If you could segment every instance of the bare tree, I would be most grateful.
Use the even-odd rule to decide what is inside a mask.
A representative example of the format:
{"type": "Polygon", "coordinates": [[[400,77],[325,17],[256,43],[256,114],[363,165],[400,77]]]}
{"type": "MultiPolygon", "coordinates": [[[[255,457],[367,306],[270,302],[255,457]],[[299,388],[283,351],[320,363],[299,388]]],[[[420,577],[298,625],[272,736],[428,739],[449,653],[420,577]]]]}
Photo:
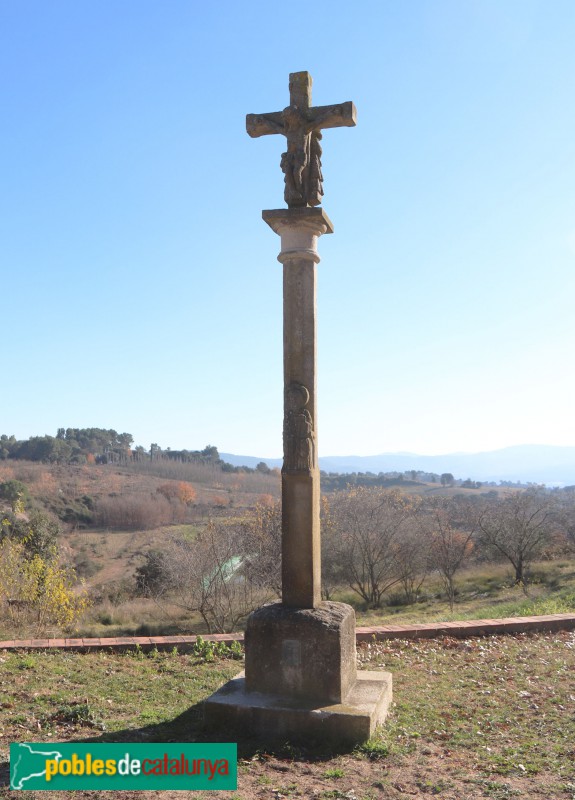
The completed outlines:
{"type": "Polygon", "coordinates": [[[383,489],[379,487],[353,487],[334,495],[331,505],[331,510],[339,539],[338,552],[342,573],[350,588],[362,598],[368,607],[381,607],[383,594],[400,581],[395,553],[395,546],[402,528],[414,512],[415,500],[395,490],[383,489]]]}
{"type": "Polygon", "coordinates": [[[96,512],[96,519],[101,527],[129,530],[146,530],[155,528],[163,524],[170,524],[173,520],[173,510],[167,499],[159,494],[135,493],[127,495],[124,493],[119,496],[101,498],[98,502],[96,512]]]}
{"type": "Polygon", "coordinates": [[[346,582],[343,569],[344,559],[342,555],[341,538],[331,507],[330,501],[326,496],[322,496],[321,501],[321,556],[322,600],[332,600],[334,591],[340,586],[346,582]]]}
{"type": "Polygon", "coordinates": [[[473,549],[473,538],[476,528],[475,516],[470,504],[456,498],[433,497],[426,499],[420,523],[423,530],[427,533],[431,550],[431,563],[440,574],[451,610],[453,610],[455,598],[455,575],[461,568],[473,549]]]}
{"type": "Polygon", "coordinates": [[[480,517],[479,524],[483,543],[497,552],[512,563],[515,573],[515,583],[525,585],[527,581],[527,570],[529,565],[538,555],[549,538],[554,525],[553,512],[553,497],[543,489],[529,489],[529,490],[506,495],[486,507],[480,517]]]}
{"type": "Polygon", "coordinates": [[[270,591],[276,596],[281,596],[282,523],[281,502],[277,501],[270,503],[261,503],[256,506],[252,513],[246,516],[240,526],[240,538],[245,556],[242,567],[242,574],[255,586],[263,590],[269,595],[270,591]]]}
{"type": "Polygon", "coordinates": [[[236,524],[225,521],[211,522],[193,539],[174,539],[166,550],[166,566],[168,578],[164,586],[164,596],[169,595],[172,602],[189,611],[195,611],[200,614],[209,632],[228,632],[234,630],[254,609],[277,595],[281,565],[281,516],[278,507],[268,508],[261,506],[241,523],[236,524]]]}
{"type": "Polygon", "coordinates": [[[554,491],[553,496],[553,537],[551,543],[551,549],[554,554],[561,553],[561,554],[572,553],[575,546],[575,486],[569,486],[554,491]]]}
{"type": "Polygon", "coordinates": [[[401,530],[394,545],[394,551],[397,575],[404,592],[406,602],[410,604],[415,602],[431,567],[431,549],[429,539],[422,530],[416,519],[412,518],[401,530]]]}

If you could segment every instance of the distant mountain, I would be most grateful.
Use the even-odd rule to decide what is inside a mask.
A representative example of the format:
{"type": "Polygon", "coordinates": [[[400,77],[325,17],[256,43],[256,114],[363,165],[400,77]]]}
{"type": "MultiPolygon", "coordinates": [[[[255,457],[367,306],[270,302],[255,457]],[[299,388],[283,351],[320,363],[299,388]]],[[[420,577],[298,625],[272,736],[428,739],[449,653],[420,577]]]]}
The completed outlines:
{"type": "MultiPolygon", "coordinates": [[[[387,453],[371,456],[342,456],[320,457],[320,468],[328,472],[348,473],[355,472],[384,472],[414,470],[437,473],[451,472],[456,478],[484,481],[508,481],[562,486],[575,484],[575,447],[535,445],[521,445],[488,452],[472,453],[454,453],[442,455],[428,456],[409,453],[387,453]]],[[[223,459],[234,465],[255,467],[262,460],[271,467],[281,467],[282,460],[220,453],[223,459]]]]}
{"type": "Polygon", "coordinates": [[[236,455],[228,453],[224,453],[220,452],[219,455],[222,460],[235,466],[246,466],[251,468],[255,468],[259,462],[264,462],[271,468],[277,467],[282,468],[283,458],[271,458],[248,456],[236,455]]]}

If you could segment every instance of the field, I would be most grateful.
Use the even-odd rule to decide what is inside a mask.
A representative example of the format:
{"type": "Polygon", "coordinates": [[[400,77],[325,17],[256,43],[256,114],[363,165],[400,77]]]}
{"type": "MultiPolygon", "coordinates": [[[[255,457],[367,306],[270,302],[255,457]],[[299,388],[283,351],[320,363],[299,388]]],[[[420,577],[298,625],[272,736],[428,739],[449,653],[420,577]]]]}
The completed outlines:
{"type": "MultiPolygon", "coordinates": [[[[241,743],[237,794],[205,793],[204,798],[246,800],[307,797],[361,800],[440,797],[452,800],[483,798],[539,797],[546,800],[575,799],[575,633],[462,640],[389,641],[362,646],[358,657],[363,668],[391,670],[394,678],[394,706],[386,724],[373,739],[350,753],[325,752],[321,742],[241,743]]],[[[94,601],[78,632],[86,636],[205,632],[200,619],[175,605],[135,596],[135,571],[150,550],[160,548],[173,533],[192,538],[209,519],[238,520],[258,503],[271,504],[280,496],[277,473],[226,474],[193,464],[159,463],[140,471],[116,466],[50,467],[39,464],[1,464],[0,480],[24,480],[37,504],[76,519],[64,526],[60,544],[62,557],[82,574],[94,601]],[[129,507],[141,511],[145,525],[97,525],[98,507],[110,515],[129,507]],[[161,488],[170,482],[194,486],[194,502],[170,502],[161,488]],[[94,508],[95,518],[85,527],[78,521],[81,512],[94,508]]],[[[238,661],[199,649],[196,654],[162,653],[120,653],[0,652],[0,756],[5,760],[0,777],[0,797],[8,797],[6,760],[10,741],[203,741],[201,701],[242,667],[238,661]]],[[[416,603],[405,605],[399,593],[390,592],[382,609],[366,611],[351,591],[341,586],[333,598],[354,604],[359,626],[564,612],[575,610],[575,563],[570,555],[532,564],[528,588],[516,587],[507,565],[477,562],[457,574],[455,608],[450,610],[438,575],[429,575],[416,603]]],[[[122,800],[154,794],[114,792],[122,800]]],[[[417,493],[442,491],[436,486],[416,486],[417,493]]],[[[67,797],[69,793],[42,792],[42,798],[67,797]]],[[[179,800],[181,793],[166,793],[166,800],[179,800]]]]}
{"type": "MultiPolygon", "coordinates": [[[[125,466],[107,465],[64,466],[17,461],[0,463],[0,481],[17,480],[25,483],[36,505],[65,517],[69,513],[73,521],[61,523],[60,551],[63,561],[73,565],[89,591],[93,604],[76,631],[83,636],[151,635],[207,632],[200,615],[184,611],[174,602],[150,600],[135,594],[135,573],[150,550],[161,550],[173,534],[194,537],[209,519],[240,520],[258,503],[272,504],[279,498],[280,484],[278,472],[227,473],[209,465],[161,461],[125,466]],[[193,491],[193,502],[169,501],[165,495],[166,485],[193,491]],[[93,513],[91,521],[80,521],[81,511],[93,513]],[[99,524],[103,515],[110,524],[99,524]]],[[[343,585],[331,598],[350,603],[355,607],[358,625],[423,622],[567,612],[575,609],[575,561],[568,554],[554,560],[533,564],[527,591],[515,586],[509,565],[493,563],[472,564],[458,573],[455,580],[457,594],[454,610],[449,608],[438,574],[428,575],[417,602],[406,606],[398,589],[389,591],[383,608],[366,611],[358,597],[343,585]]],[[[436,484],[406,483],[402,491],[450,495],[456,490],[436,484]]],[[[26,630],[16,631],[0,620],[0,638],[25,638],[26,630]]],[[[58,635],[57,629],[49,629],[46,635],[58,635]]]]}
{"type": "MultiPolygon", "coordinates": [[[[241,744],[237,793],[188,793],[194,797],[246,800],[308,797],[363,800],[441,797],[447,800],[473,800],[480,798],[540,797],[544,800],[566,800],[575,796],[575,715],[575,633],[460,640],[390,641],[364,647],[359,654],[363,667],[391,669],[394,677],[394,705],[387,723],[374,738],[351,753],[336,754],[322,750],[321,743],[278,742],[267,746],[247,741],[241,744]]],[[[6,786],[9,741],[203,741],[200,701],[242,667],[237,661],[218,659],[208,663],[198,656],[173,653],[95,654],[13,652],[1,654],[2,715],[0,719],[0,753],[4,762],[0,797],[13,796],[6,786]]],[[[145,792],[114,792],[118,800],[157,795],[145,792]]],[[[42,798],[67,797],[69,793],[42,792],[42,798]]],[[[179,800],[181,793],[162,793],[166,800],[179,800]]]]}
{"type": "MultiPolygon", "coordinates": [[[[90,498],[95,506],[110,499],[120,498],[126,503],[149,501],[147,511],[151,510],[155,501],[162,501],[157,489],[168,481],[181,481],[192,485],[197,495],[191,509],[193,518],[203,517],[208,513],[217,513],[230,508],[243,508],[252,506],[261,498],[270,495],[274,498],[279,498],[280,486],[279,476],[275,471],[268,474],[258,473],[227,473],[214,466],[203,464],[158,461],[123,466],[113,465],[52,465],[33,462],[11,461],[0,463],[0,482],[17,480],[26,484],[32,497],[39,503],[58,512],[67,504],[73,510],[74,504],[86,497],[90,498]]],[[[82,527],[82,523],[76,525],[71,521],[72,527],[82,527]]]]}
{"type": "MultiPolygon", "coordinates": [[[[535,562],[531,568],[530,581],[527,587],[514,586],[512,571],[504,564],[491,564],[475,565],[461,571],[456,578],[457,596],[453,612],[441,593],[442,589],[440,581],[432,576],[426,581],[421,601],[413,605],[388,606],[380,610],[356,611],[358,625],[397,624],[407,624],[423,622],[435,622],[561,613],[575,612],[575,562],[571,559],[560,559],[556,561],[535,562]]],[[[354,599],[345,592],[341,599],[351,603],[354,599]]]]}
{"type": "MultiPolygon", "coordinates": [[[[336,593],[335,599],[355,605],[357,626],[417,623],[575,612],[575,563],[569,559],[556,562],[542,562],[534,565],[534,583],[525,590],[514,586],[509,570],[502,564],[470,568],[462,572],[458,580],[458,599],[452,612],[442,594],[438,578],[430,577],[423,600],[413,605],[389,606],[376,610],[364,611],[354,594],[346,590],[336,593]]],[[[144,598],[122,597],[120,584],[119,595],[102,601],[90,611],[80,627],[80,633],[85,636],[150,635],[177,633],[206,633],[205,627],[197,615],[185,614],[174,604],[162,603],[144,598]]],[[[112,561],[107,570],[118,570],[119,576],[126,565],[137,563],[137,557],[129,555],[129,547],[126,553],[112,561]]],[[[108,534],[119,548],[125,547],[122,534],[108,534]]],[[[114,581],[107,586],[118,586],[114,581]]]]}
{"type": "MultiPolygon", "coordinates": [[[[180,533],[190,536],[209,519],[239,518],[258,503],[271,504],[279,497],[280,483],[278,473],[226,473],[211,465],[162,461],[129,466],[107,465],[66,466],[14,461],[0,463],[0,483],[15,480],[23,482],[37,506],[70,521],[61,521],[60,551],[62,560],[73,566],[89,591],[94,603],[81,631],[86,635],[111,635],[134,632],[144,623],[151,632],[182,630],[204,630],[198,617],[184,615],[169,604],[161,607],[143,598],[134,598],[134,574],[150,549],[160,549],[168,536],[180,533]],[[180,484],[193,489],[194,499],[192,503],[170,502],[161,493],[163,487],[180,484]],[[82,520],[82,514],[92,514],[92,521],[82,520]],[[100,517],[105,517],[109,524],[98,524],[100,517]]],[[[15,632],[0,620],[0,639],[15,632]]]]}

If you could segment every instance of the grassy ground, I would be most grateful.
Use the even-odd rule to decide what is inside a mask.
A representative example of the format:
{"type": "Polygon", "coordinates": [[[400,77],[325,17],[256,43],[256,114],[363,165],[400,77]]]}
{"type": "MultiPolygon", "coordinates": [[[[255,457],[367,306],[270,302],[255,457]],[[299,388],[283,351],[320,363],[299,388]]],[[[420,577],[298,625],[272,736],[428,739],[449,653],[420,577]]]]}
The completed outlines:
{"type": "MultiPolygon", "coordinates": [[[[342,590],[334,599],[351,603],[356,608],[357,626],[419,623],[559,613],[575,613],[575,561],[565,559],[534,564],[531,571],[531,583],[525,588],[514,586],[511,571],[504,564],[491,564],[473,567],[462,572],[457,578],[458,594],[454,609],[450,609],[443,596],[441,583],[437,577],[428,578],[420,602],[410,605],[400,605],[401,597],[392,598],[393,604],[380,609],[364,611],[358,597],[348,590],[342,590]]],[[[147,534],[137,534],[92,532],[75,535],[89,545],[92,556],[103,560],[104,568],[93,576],[95,594],[101,597],[79,624],[78,634],[84,636],[108,637],[130,635],[167,635],[177,633],[206,633],[205,625],[197,614],[183,612],[176,604],[133,596],[133,579],[130,571],[150,546],[160,546],[167,530],[161,529],[147,534]],[[109,579],[100,585],[96,583],[104,574],[109,579]]],[[[14,629],[0,620],[0,638],[26,638],[32,631],[14,629]]],[[[54,629],[48,634],[56,637],[60,633],[54,629]]],[[[192,526],[185,526],[186,532],[192,530],[192,526]]]]}
{"type": "MultiPolygon", "coordinates": [[[[205,793],[204,798],[245,800],[290,797],[344,798],[362,800],[439,797],[449,800],[480,798],[540,797],[545,800],[575,798],[575,633],[460,640],[391,641],[367,646],[359,653],[363,667],[391,669],[394,679],[394,705],[387,723],[374,738],[350,754],[337,754],[284,742],[276,747],[246,742],[240,747],[237,793],[205,793]]],[[[58,741],[90,739],[117,741],[190,741],[203,739],[201,714],[196,704],[241,667],[240,663],[220,659],[207,663],[197,656],[173,654],[89,654],[20,652],[0,655],[0,756],[6,763],[9,741],[58,741]]],[[[151,792],[115,792],[111,798],[140,798],[157,796],[151,792]]],[[[5,762],[0,784],[0,797],[13,796],[6,786],[8,766],[5,762]]],[[[38,798],[65,797],[72,793],[43,792],[38,798]]],[[[182,800],[180,791],[172,800],[182,800]]]]}
{"type": "MultiPolygon", "coordinates": [[[[531,582],[525,587],[515,587],[510,569],[505,564],[490,564],[475,566],[461,572],[457,579],[457,598],[453,611],[444,597],[442,585],[438,577],[430,576],[424,586],[420,602],[406,606],[398,594],[390,598],[393,604],[374,610],[363,609],[358,596],[347,589],[335,594],[334,599],[352,604],[356,609],[357,626],[417,623],[575,612],[575,561],[565,559],[534,564],[531,570],[531,582]]],[[[118,603],[109,602],[95,608],[82,626],[82,635],[103,636],[128,635],[137,631],[145,634],[156,635],[178,632],[205,633],[205,627],[198,615],[189,614],[185,617],[176,606],[160,605],[147,599],[129,598],[118,603]],[[141,630],[142,620],[146,621],[146,630],[141,630]]],[[[132,545],[137,546],[134,538],[132,545]]]]}
{"type": "Polygon", "coordinates": [[[489,564],[473,567],[463,571],[456,577],[457,597],[453,611],[442,595],[442,587],[438,578],[430,578],[424,586],[421,601],[411,605],[386,606],[380,609],[366,611],[357,606],[353,593],[346,592],[337,598],[356,604],[357,624],[369,626],[381,624],[404,624],[448,621],[575,612],[575,562],[565,559],[538,563],[532,565],[530,583],[525,587],[514,586],[511,570],[505,564],[489,564]]]}
{"type": "MultiPolygon", "coordinates": [[[[79,624],[78,636],[111,636],[140,634],[207,633],[199,614],[182,612],[174,603],[157,603],[135,596],[135,573],[150,549],[161,549],[171,535],[194,536],[210,516],[220,520],[239,519],[258,502],[271,502],[279,496],[280,483],[278,475],[224,473],[205,465],[157,462],[127,468],[116,465],[63,466],[21,462],[1,462],[0,480],[22,480],[37,503],[53,509],[72,507],[85,497],[91,498],[95,509],[104,501],[120,498],[130,501],[152,502],[162,484],[169,480],[190,481],[197,492],[197,503],[184,510],[181,524],[172,524],[176,518],[174,509],[167,505],[168,520],[159,527],[148,530],[68,529],[63,532],[60,543],[64,562],[75,566],[79,576],[84,579],[94,601],[92,609],[79,624]]],[[[455,578],[459,595],[452,611],[443,598],[441,585],[437,577],[430,576],[423,587],[421,602],[408,606],[402,605],[398,590],[388,606],[375,611],[364,611],[357,596],[344,588],[334,599],[349,602],[356,607],[358,625],[398,624],[575,611],[575,560],[536,565],[528,593],[513,587],[509,569],[501,565],[487,565],[466,570],[455,578]]],[[[14,625],[6,608],[0,622],[0,638],[24,638],[41,633],[25,627],[16,610],[14,625]]],[[[403,490],[426,494],[453,494],[462,490],[417,483],[404,485],[403,490]]],[[[62,631],[52,628],[41,634],[60,636],[62,631]]],[[[477,490],[466,490],[473,496],[477,490]]]]}
{"type": "MultiPolygon", "coordinates": [[[[390,605],[380,609],[365,611],[354,594],[349,591],[342,591],[333,598],[355,606],[358,626],[420,623],[561,613],[575,613],[575,562],[568,560],[536,563],[532,570],[532,582],[526,587],[514,587],[511,571],[503,564],[484,565],[463,571],[457,580],[458,596],[453,611],[444,598],[441,583],[437,577],[428,579],[421,601],[411,605],[390,605]]],[[[198,615],[190,614],[184,615],[177,606],[145,599],[129,597],[116,602],[106,601],[94,607],[81,626],[81,634],[87,636],[108,636],[136,634],[153,635],[176,633],[206,633],[205,626],[198,615]]],[[[402,601],[398,596],[393,603],[402,601]]],[[[122,535],[109,534],[114,537],[122,535]]]]}

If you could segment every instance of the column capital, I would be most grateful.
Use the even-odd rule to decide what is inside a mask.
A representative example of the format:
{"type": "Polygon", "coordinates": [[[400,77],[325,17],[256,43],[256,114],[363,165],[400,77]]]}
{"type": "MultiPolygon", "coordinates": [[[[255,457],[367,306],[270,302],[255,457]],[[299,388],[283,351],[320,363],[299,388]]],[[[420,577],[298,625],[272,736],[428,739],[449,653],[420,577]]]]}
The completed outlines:
{"type": "Polygon", "coordinates": [[[324,234],[333,232],[333,224],[321,206],[283,209],[267,210],[262,211],[262,218],[281,238],[281,251],[277,258],[282,264],[295,259],[305,258],[318,263],[320,259],[317,249],[317,238],[324,234]]]}

